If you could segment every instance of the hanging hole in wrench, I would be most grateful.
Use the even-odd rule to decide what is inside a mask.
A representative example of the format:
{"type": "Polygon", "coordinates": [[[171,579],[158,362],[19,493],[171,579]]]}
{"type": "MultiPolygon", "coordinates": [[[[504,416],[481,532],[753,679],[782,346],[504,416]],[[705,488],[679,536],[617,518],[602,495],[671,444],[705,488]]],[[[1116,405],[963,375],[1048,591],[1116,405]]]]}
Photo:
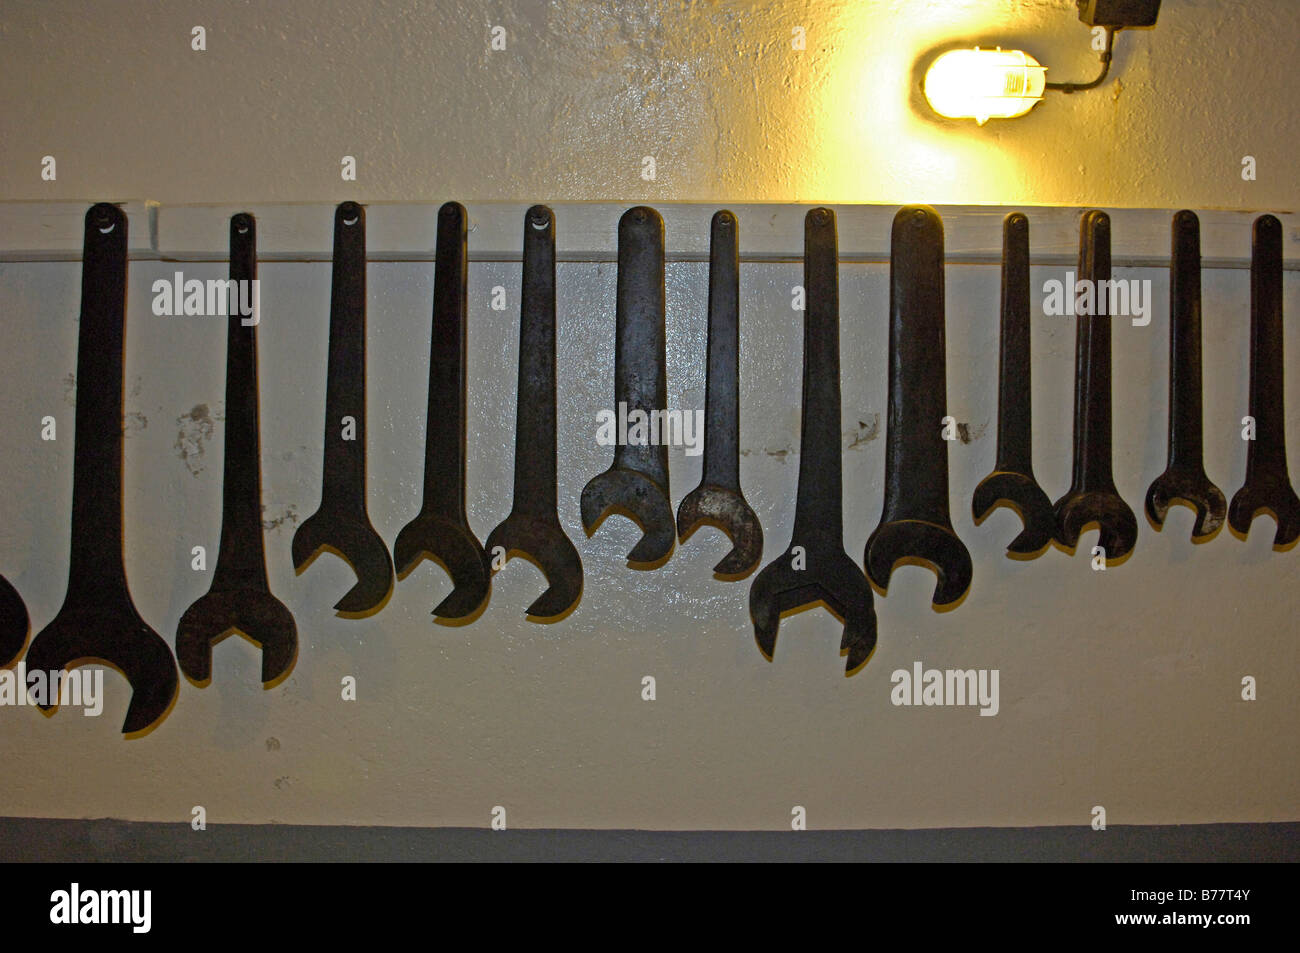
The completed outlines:
{"type": "Polygon", "coordinates": [[[247,234],[251,226],[251,217],[246,214],[241,213],[235,217],[234,222],[236,232],[241,235],[247,234]]]}
{"type": "Polygon", "coordinates": [[[342,218],[343,224],[350,226],[357,224],[360,219],[361,211],[360,207],[357,203],[351,202],[343,203],[340,210],[342,218]]]}
{"type": "Polygon", "coordinates": [[[109,234],[114,230],[116,223],[114,220],[114,207],[109,205],[100,205],[95,209],[93,221],[99,231],[103,234],[109,234]]]}
{"type": "Polygon", "coordinates": [[[549,226],[550,222],[549,215],[545,212],[539,209],[533,209],[529,215],[529,222],[532,228],[538,231],[543,231],[549,226]]]}

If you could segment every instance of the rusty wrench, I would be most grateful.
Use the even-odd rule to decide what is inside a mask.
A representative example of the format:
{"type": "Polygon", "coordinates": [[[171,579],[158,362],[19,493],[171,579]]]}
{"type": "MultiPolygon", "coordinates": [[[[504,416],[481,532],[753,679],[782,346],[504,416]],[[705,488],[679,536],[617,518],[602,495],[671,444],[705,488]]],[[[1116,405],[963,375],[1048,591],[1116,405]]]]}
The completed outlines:
{"type": "MultiPolygon", "coordinates": [[[[1135,546],[1138,529],[1133,511],[1120,496],[1113,480],[1112,451],[1111,339],[1110,316],[1104,313],[1087,313],[1077,317],[1074,407],[1073,471],[1071,488],[1053,504],[1056,520],[1055,540],[1071,552],[1086,525],[1098,523],[1100,543],[1107,561],[1126,557],[1135,546]]],[[[1091,283],[1093,294],[1093,311],[1101,311],[1102,285],[1111,280],[1110,217],[1100,210],[1090,210],[1082,215],[1078,275],[1080,280],[1091,283]]]]}
{"type": "MultiPolygon", "coordinates": [[[[70,567],[66,597],[56,617],[33,639],[25,662],[30,671],[66,670],[79,661],[100,660],[122,671],[133,691],[122,729],[126,735],[145,731],[163,718],[176,697],[179,681],[170,645],[141,618],[130,596],[124,567],[122,523],[123,377],[127,261],[127,218],[119,207],[101,202],[86,213],[78,349],[70,567]]],[[[41,707],[51,709],[58,699],[51,699],[41,707]]]]}
{"type": "Polygon", "coordinates": [[[1051,501],[1036,480],[1032,467],[1032,414],[1031,391],[1029,226],[1025,214],[1015,211],[1004,218],[1001,304],[997,458],[993,472],[977,485],[972,502],[973,517],[978,524],[998,505],[1007,505],[1019,512],[1024,528],[1007,547],[1009,554],[1031,555],[1046,547],[1053,540],[1054,520],[1051,501]]]}
{"type": "MultiPolygon", "coordinates": [[[[226,419],[221,533],[216,566],[209,592],[193,603],[181,618],[177,628],[176,653],[182,671],[189,679],[203,684],[211,678],[212,646],[234,629],[256,643],[262,648],[262,682],[268,686],[289,673],[297,656],[297,630],[292,614],[270,591],[266,571],[261,518],[259,412],[256,337],[257,314],[248,326],[238,307],[230,307],[227,336],[226,419]]],[[[254,216],[242,212],[231,217],[229,274],[233,290],[256,279],[256,237],[254,216]]]]}
{"type": "Polygon", "coordinates": [[[527,608],[527,615],[541,619],[562,616],[580,600],[584,569],[576,549],[561,527],[557,515],[556,457],[555,284],[555,222],[552,210],[540,204],[526,212],[524,228],[513,503],[509,516],[490,533],[485,546],[490,553],[500,546],[508,558],[516,551],[537,564],[548,581],[548,589],[527,608]]]}
{"type": "Polygon", "coordinates": [[[871,590],[861,570],[844,551],[842,509],[841,412],[839,343],[838,252],[834,212],[824,207],[810,210],[805,217],[804,287],[807,295],[804,328],[800,461],[793,533],[787,549],[760,572],[750,588],[750,611],[759,648],[770,662],[773,658],[781,613],[823,600],[844,622],[840,651],[847,656],[846,675],[851,675],[867,663],[876,645],[876,621],[871,590]]]}
{"type": "Polygon", "coordinates": [[[467,307],[467,212],[462,205],[449,201],[439,209],[436,244],[423,499],[420,513],[399,532],[393,547],[399,573],[404,579],[427,554],[441,562],[454,582],[454,590],[433,609],[434,616],[456,619],[472,615],[483,605],[490,591],[491,571],[486,553],[469,526],[465,510],[467,307]]]}
{"type": "Polygon", "coordinates": [[[1170,281],[1170,339],[1169,426],[1167,469],[1149,486],[1145,501],[1146,513],[1157,529],[1161,528],[1170,505],[1177,499],[1192,504],[1197,514],[1192,533],[1193,540],[1212,536],[1224,522],[1227,506],[1224,494],[1206,475],[1203,463],[1201,308],[1201,281],[1199,220],[1193,212],[1184,210],[1176,213],[1172,223],[1172,247],[1170,281]]]}
{"type": "Polygon", "coordinates": [[[358,580],[333,608],[344,614],[368,613],[383,603],[393,588],[393,564],[386,545],[370,523],[366,507],[366,378],[365,353],[366,273],[364,208],[350,200],[337,206],[335,216],[321,503],[317,511],[298,528],[290,547],[296,570],[301,573],[323,547],[329,547],[349,563],[358,580]]]}
{"type": "Polygon", "coordinates": [[[617,443],[611,468],[593,477],[582,490],[580,505],[583,527],[590,536],[612,509],[619,508],[639,523],[644,535],[626,558],[633,568],[654,568],[671,553],[677,534],[670,501],[667,445],[649,438],[649,421],[660,420],[666,408],[664,237],[662,217],[653,209],[639,205],[626,212],[619,221],[616,310],[615,369],[615,413],[619,417],[644,414],[646,437],[645,443],[617,443]]]}
{"type": "Polygon", "coordinates": [[[886,591],[894,566],[906,557],[925,560],[938,577],[932,600],[935,605],[953,604],[969,589],[973,565],[967,549],[952,529],[949,504],[948,449],[942,434],[946,405],[943,226],[938,214],[926,206],[902,207],[894,218],[891,235],[891,260],[888,411],[884,508],[880,524],[868,539],[864,557],[867,576],[880,588],[886,591]]]}
{"type": "Polygon", "coordinates": [[[1300,501],[1291,485],[1286,457],[1284,405],[1282,233],[1280,221],[1273,215],[1261,215],[1253,224],[1250,307],[1250,383],[1249,412],[1256,425],[1256,438],[1248,446],[1245,484],[1233,496],[1228,515],[1230,525],[1236,533],[1246,536],[1256,512],[1270,510],[1276,521],[1274,547],[1287,547],[1300,537],[1300,501]]]}
{"type": "Polygon", "coordinates": [[[721,576],[742,577],[753,570],[762,556],[763,542],[762,526],[743,494],[739,478],[739,400],[738,377],[739,337],[739,263],[737,219],[733,213],[724,209],[712,217],[710,250],[705,434],[703,475],[700,484],[682,500],[677,513],[678,536],[683,542],[704,522],[720,527],[732,541],[732,549],[713,569],[721,576]]]}
{"type": "Polygon", "coordinates": [[[4,577],[0,575],[0,667],[6,666],[17,659],[21,654],[26,643],[30,625],[29,616],[24,603],[16,589],[4,577]]]}

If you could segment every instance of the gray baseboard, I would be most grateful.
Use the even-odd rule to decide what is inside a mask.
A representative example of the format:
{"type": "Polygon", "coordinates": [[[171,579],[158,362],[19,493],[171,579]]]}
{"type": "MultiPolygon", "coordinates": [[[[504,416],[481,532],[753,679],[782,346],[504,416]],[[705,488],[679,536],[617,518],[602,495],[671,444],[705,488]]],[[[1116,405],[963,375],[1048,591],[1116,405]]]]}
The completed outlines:
{"type": "Polygon", "coordinates": [[[213,862],[266,861],[322,862],[499,861],[842,861],[871,862],[1295,862],[1300,859],[1300,822],[1149,826],[1113,826],[1101,833],[1088,827],[982,828],[777,832],[683,832],[612,830],[509,830],[281,825],[214,825],[199,833],[185,825],[111,820],[0,818],[0,860],[7,862],[213,862]]]}

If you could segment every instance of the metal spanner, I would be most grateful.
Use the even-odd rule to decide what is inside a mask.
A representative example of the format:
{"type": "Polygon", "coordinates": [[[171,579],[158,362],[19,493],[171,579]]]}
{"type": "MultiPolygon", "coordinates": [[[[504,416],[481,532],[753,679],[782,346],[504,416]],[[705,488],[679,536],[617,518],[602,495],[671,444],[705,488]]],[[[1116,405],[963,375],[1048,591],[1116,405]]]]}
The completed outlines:
{"type": "Polygon", "coordinates": [[[1180,499],[1193,506],[1197,514],[1192,533],[1193,540],[1211,537],[1224,523],[1227,506],[1224,494],[1207,476],[1203,465],[1201,335],[1201,280],[1199,220],[1193,212],[1185,210],[1175,213],[1172,225],[1172,254],[1170,278],[1170,355],[1168,460],[1166,470],[1150,485],[1145,501],[1146,513],[1157,529],[1161,527],[1171,504],[1180,499]]]}
{"type": "MultiPolygon", "coordinates": [[[[222,525],[217,561],[209,592],[191,605],[178,622],[175,651],[182,671],[190,679],[201,684],[210,680],[213,645],[234,630],[262,647],[262,682],[268,686],[288,675],[297,656],[297,629],[291,612],[270,591],[266,572],[261,515],[260,445],[256,332],[259,316],[247,326],[237,307],[231,307],[227,331],[226,424],[224,457],[222,525]]],[[[230,278],[234,288],[256,279],[256,240],[254,216],[241,212],[230,219],[230,278]]]]}
{"type": "Polygon", "coordinates": [[[732,549],[713,569],[719,576],[739,578],[754,570],[762,556],[763,537],[761,524],[744,496],[739,480],[739,398],[738,375],[739,339],[739,255],[737,219],[732,212],[725,210],[715,213],[711,225],[706,394],[703,475],[700,484],[683,499],[677,511],[678,536],[683,542],[702,524],[712,524],[723,530],[732,542],[732,549]]]}
{"type": "Polygon", "coordinates": [[[21,597],[14,587],[4,577],[0,575],[0,667],[7,666],[20,656],[26,643],[30,625],[29,615],[21,597]]]}
{"type": "Polygon", "coordinates": [[[1030,268],[1028,219],[1023,213],[1012,212],[1004,220],[1001,304],[998,408],[998,440],[994,470],[977,485],[972,502],[973,517],[978,524],[998,505],[1008,505],[1019,513],[1024,527],[1008,546],[1008,553],[1023,556],[1034,554],[1048,546],[1053,538],[1054,518],[1051,501],[1036,480],[1032,466],[1032,420],[1030,340],[1030,268]]]}
{"type": "MultiPolygon", "coordinates": [[[[620,416],[638,412],[653,420],[666,410],[664,235],[662,217],[653,209],[639,205],[626,212],[619,221],[616,310],[615,369],[615,413],[620,416]]],[[[618,443],[611,468],[590,479],[582,491],[580,505],[582,522],[588,535],[592,535],[609,512],[619,510],[639,523],[644,535],[626,558],[633,568],[655,568],[670,555],[677,535],[669,494],[668,452],[665,442],[618,443]]]]}
{"type": "MultiPolygon", "coordinates": [[[[56,617],[33,639],[25,660],[28,671],[65,671],[80,662],[101,661],[114,667],[126,677],[133,691],[122,729],[124,735],[145,732],[164,717],[178,694],[177,666],[168,643],[141,618],[130,595],[124,567],[122,524],[123,376],[127,263],[127,217],[118,206],[100,202],[86,213],[78,345],[70,567],[66,597],[56,617]]],[[[58,699],[49,699],[43,708],[54,708],[58,699]]]]}
{"type": "Polygon", "coordinates": [[[1246,477],[1243,486],[1235,493],[1227,514],[1231,528],[1241,536],[1247,535],[1254,516],[1261,510],[1270,510],[1276,522],[1274,547],[1285,548],[1300,538],[1300,500],[1291,486],[1286,455],[1285,433],[1283,340],[1282,227],[1274,215],[1262,215],[1253,224],[1250,306],[1250,382],[1249,413],[1256,423],[1255,439],[1248,443],[1246,477]]]}
{"type": "Polygon", "coordinates": [[[946,415],[946,390],[943,226],[938,214],[926,206],[900,208],[894,219],[891,234],[888,414],[884,506],[880,524],[868,539],[864,557],[867,575],[882,591],[887,589],[894,566],[902,559],[921,559],[936,571],[937,581],[932,600],[935,605],[953,604],[967,592],[972,578],[972,562],[967,549],[952,528],[950,515],[947,442],[942,438],[943,420],[946,415]]]}
{"type": "Polygon", "coordinates": [[[867,663],[876,645],[876,620],[871,589],[862,571],[843,549],[840,364],[839,345],[838,250],[834,212],[824,207],[808,211],[805,222],[804,286],[806,293],[803,358],[802,409],[799,474],[793,532],[787,549],[760,572],[750,587],[750,610],[760,651],[772,661],[781,614],[822,600],[844,623],[840,652],[847,656],[846,675],[851,675],[867,663]]]}
{"type": "Polygon", "coordinates": [[[541,620],[561,616],[578,603],[582,591],[583,569],[578,552],[561,527],[557,513],[556,459],[555,280],[555,222],[552,210],[540,204],[527,210],[524,226],[513,503],[510,515],[487,536],[486,548],[489,554],[500,548],[508,559],[517,552],[538,565],[548,581],[548,589],[527,608],[527,615],[541,620]]]}
{"type": "MultiPolygon", "coordinates": [[[[1077,317],[1072,485],[1054,504],[1056,523],[1055,540],[1063,547],[1073,552],[1083,529],[1094,522],[1099,526],[1099,539],[1105,561],[1118,560],[1128,555],[1135,546],[1138,529],[1133,511],[1121,497],[1114,483],[1112,465],[1111,327],[1109,314],[1082,314],[1077,317]]],[[[1100,308],[1100,285],[1111,280],[1110,217],[1100,210],[1090,210],[1082,215],[1078,279],[1092,283],[1095,310],[1100,308]]]]}
{"type": "Polygon", "coordinates": [[[466,427],[467,211],[457,202],[447,202],[440,209],[438,217],[431,341],[423,500],[419,514],[401,530],[394,544],[394,555],[400,575],[404,579],[427,554],[439,560],[451,577],[455,589],[432,610],[435,616],[457,620],[474,614],[485,602],[490,591],[491,568],[483,547],[469,526],[466,511],[466,427]]]}
{"type": "Polygon", "coordinates": [[[348,201],[337,206],[334,222],[334,239],[321,502],[317,511],[300,526],[293,537],[291,551],[296,570],[301,573],[321,549],[329,549],[347,561],[357,575],[357,582],[333,607],[342,614],[361,615],[381,607],[393,589],[393,566],[389,551],[369,520],[366,503],[366,350],[365,346],[366,290],[365,212],[359,203],[348,201]]]}

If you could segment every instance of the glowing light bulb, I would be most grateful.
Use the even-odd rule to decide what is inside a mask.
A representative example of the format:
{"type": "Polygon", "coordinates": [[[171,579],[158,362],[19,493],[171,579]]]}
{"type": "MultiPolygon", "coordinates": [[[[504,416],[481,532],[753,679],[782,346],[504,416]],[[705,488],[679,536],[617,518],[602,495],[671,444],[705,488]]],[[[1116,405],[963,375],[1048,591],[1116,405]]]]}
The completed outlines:
{"type": "Polygon", "coordinates": [[[981,126],[990,118],[1010,118],[1024,115],[1044,96],[1046,68],[1023,51],[982,50],[977,47],[969,50],[953,50],[939,56],[928,69],[923,84],[925,96],[936,113],[953,119],[972,118],[981,126]]]}

